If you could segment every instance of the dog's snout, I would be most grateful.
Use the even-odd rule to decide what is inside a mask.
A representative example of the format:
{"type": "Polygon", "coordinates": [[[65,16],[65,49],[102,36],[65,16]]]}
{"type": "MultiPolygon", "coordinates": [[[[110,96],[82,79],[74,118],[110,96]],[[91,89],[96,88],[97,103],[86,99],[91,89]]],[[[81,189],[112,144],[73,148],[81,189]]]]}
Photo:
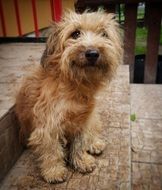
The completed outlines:
{"type": "Polygon", "coordinates": [[[90,49],[85,52],[85,57],[86,57],[88,61],[96,62],[99,56],[99,52],[97,50],[93,49],[90,49]]]}

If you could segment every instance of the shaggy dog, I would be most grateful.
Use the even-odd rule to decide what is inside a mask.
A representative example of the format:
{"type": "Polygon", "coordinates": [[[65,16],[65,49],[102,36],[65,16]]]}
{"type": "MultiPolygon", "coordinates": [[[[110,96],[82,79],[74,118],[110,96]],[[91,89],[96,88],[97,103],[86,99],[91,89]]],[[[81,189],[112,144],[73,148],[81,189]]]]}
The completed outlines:
{"type": "Polygon", "coordinates": [[[69,163],[77,170],[83,173],[92,171],[95,167],[95,158],[89,154],[100,154],[103,150],[105,146],[101,136],[101,124],[97,114],[97,107],[95,107],[95,97],[98,91],[100,91],[104,84],[110,82],[122,58],[122,45],[119,33],[119,27],[112,14],[107,14],[100,11],[92,13],[83,13],[82,15],[72,12],[67,13],[64,17],[61,22],[57,24],[53,24],[52,31],[48,39],[42,59],[42,63],[30,76],[26,78],[18,94],[16,102],[16,113],[21,125],[20,136],[22,140],[26,140],[27,143],[37,155],[40,167],[41,174],[47,182],[61,182],[65,180],[67,175],[67,168],[64,161],[68,159],[69,163]],[[67,157],[65,147],[68,147],[69,153],[67,157]]]}

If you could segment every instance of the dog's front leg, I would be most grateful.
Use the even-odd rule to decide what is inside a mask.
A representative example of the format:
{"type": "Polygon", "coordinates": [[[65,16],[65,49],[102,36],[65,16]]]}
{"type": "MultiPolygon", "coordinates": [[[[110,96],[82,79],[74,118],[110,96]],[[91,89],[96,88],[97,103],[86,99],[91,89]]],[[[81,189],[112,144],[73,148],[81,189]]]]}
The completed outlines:
{"type": "Polygon", "coordinates": [[[85,139],[85,147],[88,152],[93,155],[98,155],[102,153],[105,148],[105,144],[104,140],[102,136],[102,126],[100,120],[100,118],[98,114],[94,112],[89,120],[88,124],[86,128],[85,139]]]}
{"type": "Polygon", "coordinates": [[[93,171],[96,165],[95,164],[95,158],[88,154],[85,148],[85,135],[83,134],[78,134],[74,139],[71,145],[70,154],[70,159],[71,163],[74,168],[75,169],[82,173],[91,172],[93,171]]]}
{"type": "Polygon", "coordinates": [[[58,182],[62,182],[66,179],[67,173],[67,169],[65,166],[64,159],[64,155],[63,148],[60,143],[59,140],[59,133],[55,130],[56,131],[51,131],[47,128],[36,128],[31,134],[31,135],[29,139],[29,145],[31,145],[34,151],[38,157],[38,162],[39,160],[40,164],[41,173],[44,179],[48,182],[53,183],[58,182]]]}

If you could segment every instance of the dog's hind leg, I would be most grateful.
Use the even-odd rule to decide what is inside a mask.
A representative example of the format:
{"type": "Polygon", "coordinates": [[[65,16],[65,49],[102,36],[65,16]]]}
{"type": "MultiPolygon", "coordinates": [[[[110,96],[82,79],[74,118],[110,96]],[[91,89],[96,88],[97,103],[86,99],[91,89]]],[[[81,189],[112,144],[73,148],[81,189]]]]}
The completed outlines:
{"type": "Polygon", "coordinates": [[[101,130],[102,130],[101,123],[98,116],[94,111],[93,113],[89,119],[89,120],[85,126],[83,127],[83,131],[79,134],[75,136],[72,144],[70,154],[71,162],[75,169],[76,169],[83,173],[88,172],[92,172],[95,167],[95,159],[89,154],[101,154],[105,147],[105,143],[103,139],[102,141],[101,130]]]}
{"type": "Polygon", "coordinates": [[[75,136],[70,148],[70,162],[71,164],[74,168],[75,169],[82,173],[91,172],[93,171],[96,165],[95,164],[95,158],[94,158],[90,155],[89,155],[85,149],[84,138],[84,134],[77,134],[79,135],[75,136]]]}

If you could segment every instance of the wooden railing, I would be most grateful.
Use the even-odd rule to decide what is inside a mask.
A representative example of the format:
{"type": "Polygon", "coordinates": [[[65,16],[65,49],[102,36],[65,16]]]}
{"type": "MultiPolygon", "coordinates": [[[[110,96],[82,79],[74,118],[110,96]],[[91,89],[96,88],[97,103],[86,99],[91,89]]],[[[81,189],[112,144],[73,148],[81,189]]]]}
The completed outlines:
{"type": "Polygon", "coordinates": [[[133,82],[134,74],[135,51],[136,25],[137,27],[137,7],[139,2],[143,2],[147,3],[147,26],[148,30],[147,41],[146,56],[145,60],[144,79],[144,83],[155,83],[156,81],[157,68],[158,58],[158,50],[160,38],[160,30],[162,14],[162,0],[144,0],[146,1],[138,0],[85,0],[77,0],[75,4],[76,11],[82,13],[86,8],[90,8],[93,10],[97,10],[98,7],[102,5],[108,13],[109,12],[115,12],[116,8],[116,6],[120,4],[124,4],[125,6],[125,11],[124,16],[125,14],[124,29],[124,64],[129,64],[130,66],[130,81],[133,82]]]}
{"type": "MultiPolygon", "coordinates": [[[[23,19],[21,16],[23,11],[20,7],[21,1],[20,3],[20,0],[11,0],[7,2],[10,2],[9,7],[5,6],[6,1],[4,0],[0,0],[0,26],[2,31],[2,35],[0,35],[0,37],[9,37],[7,29],[9,30],[13,30],[14,29],[6,26],[10,23],[7,23],[7,19],[9,16],[7,9],[12,10],[11,17],[13,18],[9,18],[13,21],[13,20],[11,19],[16,18],[16,26],[13,26],[17,28],[17,33],[16,37],[22,37],[27,34],[22,32],[25,31],[25,30],[22,25],[23,25],[23,19]],[[5,17],[6,15],[7,17],[7,18],[5,17]]],[[[32,14],[33,20],[28,21],[29,23],[27,24],[31,25],[33,21],[34,25],[34,30],[35,36],[36,38],[40,37],[40,31],[41,27],[39,25],[40,17],[39,19],[38,12],[38,5],[39,7],[41,2],[34,0],[29,0],[28,2],[22,2],[23,3],[24,3],[24,7],[29,11],[29,15],[26,16],[30,16],[30,14],[32,14]],[[25,5],[28,5],[28,7],[25,7],[25,5]],[[31,9],[31,13],[30,11],[31,9]]],[[[61,18],[62,10],[62,0],[48,0],[46,3],[50,5],[50,10],[46,10],[46,11],[51,12],[51,16],[50,20],[52,20],[56,22],[59,22],[61,18]]],[[[43,8],[43,3],[42,6],[42,15],[44,12],[43,8]]]]}

